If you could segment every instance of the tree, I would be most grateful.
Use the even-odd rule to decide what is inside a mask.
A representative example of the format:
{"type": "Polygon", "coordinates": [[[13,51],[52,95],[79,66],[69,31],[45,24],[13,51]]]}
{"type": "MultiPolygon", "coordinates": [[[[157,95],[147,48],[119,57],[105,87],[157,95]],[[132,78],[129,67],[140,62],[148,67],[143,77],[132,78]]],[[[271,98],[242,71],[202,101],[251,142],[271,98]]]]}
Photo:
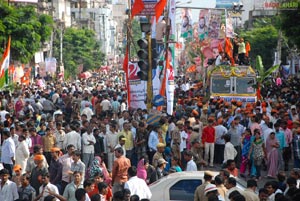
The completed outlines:
{"type": "MultiPolygon", "coordinates": [[[[7,2],[0,1],[0,44],[6,43],[8,36],[11,35],[11,56],[12,60],[20,61],[23,63],[28,63],[33,57],[35,53],[41,49],[44,42],[49,40],[51,33],[53,22],[51,16],[43,14],[38,14],[33,6],[21,6],[17,7],[7,5],[7,2]]],[[[0,49],[1,53],[3,53],[3,49],[0,49]]],[[[1,47],[5,47],[2,44],[1,47]]]]}
{"type": "Polygon", "coordinates": [[[298,25],[298,24],[300,20],[300,10],[299,8],[296,10],[284,10],[280,12],[281,23],[280,25],[286,37],[287,36],[289,40],[290,45],[291,44],[293,44],[297,45],[298,49],[300,46],[300,28],[298,25]]]}
{"type": "Polygon", "coordinates": [[[263,59],[264,65],[267,69],[273,65],[274,55],[274,51],[276,50],[278,35],[278,30],[272,24],[272,22],[270,18],[264,18],[254,23],[254,28],[249,30],[243,31],[240,34],[241,38],[242,37],[251,44],[250,58],[252,62],[251,63],[255,64],[255,59],[257,55],[261,55],[263,59]]]}
{"type": "Polygon", "coordinates": [[[131,30],[129,27],[129,41],[126,42],[130,42],[130,53],[131,57],[135,57],[137,56],[137,52],[139,49],[139,45],[138,47],[137,42],[140,38],[141,40],[142,34],[140,24],[138,20],[134,19],[131,22],[131,30]]]}
{"type": "MultiPolygon", "coordinates": [[[[63,61],[65,69],[69,75],[75,76],[79,73],[77,71],[78,65],[83,64],[83,69],[86,70],[93,69],[101,66],[104,62],[105,58],[104,54],[100,51],[100,43],[95,41],[95,34],[92,30],[71,28],[65,28],[63,35],[63,61]]],[[[59,37],[56,37],[56,39],[54,42],[54,47],[53,52],[54,57],[59,58],[60,48],[60,44],[59,37]]],[[[59,36],[58,32],[55,36],[59,36]]],[[[59,31],[61,30],[56,30],[59,31]]]]}

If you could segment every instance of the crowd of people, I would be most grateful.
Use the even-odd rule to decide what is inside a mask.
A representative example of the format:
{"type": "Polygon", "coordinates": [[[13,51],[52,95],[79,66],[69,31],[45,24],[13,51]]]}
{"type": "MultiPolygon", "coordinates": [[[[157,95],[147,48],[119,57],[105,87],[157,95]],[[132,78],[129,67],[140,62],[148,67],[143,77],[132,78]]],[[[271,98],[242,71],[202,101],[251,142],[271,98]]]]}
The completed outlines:
{"type": "Polygon", "coordinates": [[[276,90],[271,90],[263,99],[253,103],[244,103],[236,100],[226,101],[222,98],[208,99],[204,96],[204,90],[199,83],[194,84],[184,78],[178,79],[175,92],[174,115],[127,107],[126,91],[117,75],[108,76],[105,84],[99,84],[99,78],[64,83],[24,86],[12,92],[4,91],[0,93],[1,105],[0,117],[1,149],[1,162],[3,167],[0,173],[1,182],[0,191],[0,200],[75,200],[151,200],[151,193],[148,185],[169,174],[184,171],[193,171],[222,168],[220,176],[213,178],[209,173],[204,177],[205,181],[195,192],[195,200],[217,199],[226,200],[242,200],[233,197],[243,197],[247,200],[297,200],[300,177],[300,161],[300,147],[299,94],[287,85],[297,79],[283,80],[281,86],[276,85],[276,90]],[[254,199],[247,198],[247,193],[234,188],[236,184],[234,176],[247,178],[247,190],[256,195],[254,199]],[[273,179],[270,183],[266,183],[264,188],[259,190],[259,197],[255,191],[258,181],[265,176],[273,179]],[[278,91],[287,88],[292,95],[292,98],[278,91]],[[159,121],[149,123],[148,117],[158,117],[159,121]],[[262,169],[267,169],[267,175],[260,174],[262,169]],[[230,197],[230,193],[236,190],[236,194],[230,197]],[[290,171],[289,177],[286,176],[286,171],[290,171]],[[289,164],[293,160],[293,167],[289,164]]]}

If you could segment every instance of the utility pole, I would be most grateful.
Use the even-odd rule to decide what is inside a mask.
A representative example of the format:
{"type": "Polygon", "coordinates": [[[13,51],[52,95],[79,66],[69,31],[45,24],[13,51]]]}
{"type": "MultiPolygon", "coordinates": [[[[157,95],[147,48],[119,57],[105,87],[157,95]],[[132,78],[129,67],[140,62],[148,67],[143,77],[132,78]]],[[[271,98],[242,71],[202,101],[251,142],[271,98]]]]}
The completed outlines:
{"type": "MultiPolygon", "coordinates": [[[[147,32],[148,48],[148,62],[149,66],[148,71],[147,90],[147,108],[148,110],[152,109],[153,90],[152,77],[152,47],[151,34],[151,30],[148,34],[147,32]]],[[[150,21],[150,16],[149,19],[150,21]]]]}

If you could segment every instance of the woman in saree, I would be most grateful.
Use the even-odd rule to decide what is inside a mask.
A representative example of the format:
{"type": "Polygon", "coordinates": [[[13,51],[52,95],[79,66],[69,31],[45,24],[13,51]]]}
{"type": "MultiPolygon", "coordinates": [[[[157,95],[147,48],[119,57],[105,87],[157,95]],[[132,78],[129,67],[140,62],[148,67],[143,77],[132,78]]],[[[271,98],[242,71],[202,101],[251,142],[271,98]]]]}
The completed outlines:
{"type": "Polygon", "coordinates": [[[267,167],[268,171],[267,176],[269,177],[276,178],[277,173],[279,164],[278,165],[279,159],[279,153],[278,149],[279,147],[279,143],[275,136],[275,132],[271,132],[269,136],[266,141],[267,160],[267,167]]]}

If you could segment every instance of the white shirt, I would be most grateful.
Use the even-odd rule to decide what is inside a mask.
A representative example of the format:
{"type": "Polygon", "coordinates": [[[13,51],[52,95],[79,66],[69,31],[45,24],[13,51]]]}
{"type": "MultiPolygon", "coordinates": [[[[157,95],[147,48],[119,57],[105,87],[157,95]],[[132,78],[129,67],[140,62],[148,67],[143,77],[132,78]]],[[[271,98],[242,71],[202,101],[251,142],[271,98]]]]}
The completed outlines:
{"type": "Polygon", "coordinates": [[[99,104],[102,106],[102,110],[105,111],[109,110],[111,108],[111,104],[109,100],[105,99],[99,104]]]}
{"type": "MultiPolygon", "coordinates": [[[[111,151],[110,148],[114,149],[114,148],[118,143],[118,136],[116,132],[114,133],[113,134],[110,130],[107,134],[106,141],[107,139],[107,150],[109,154],[110,152],[112,153],[111,151]]],[[[103,145],[106,146],[106,144],[103,145]]]]}
{"type": "Polygon", "coordinates": [[[1,162],[7,164],[13,164],[13,161],[10,159],[13,157],[15,157],[15,145],[13,139],[10,137],[5,140],[4,141],[2,145],[1,152],[2,153],[1,158],[1,162]]]}
{"type": "MultiPolygon", "coordinates": [[[[59,194],[58,188],[54,185],[50,183],[48,183],[45,187],[42,185],[40,186],[39,191],[39,192],[43,192],[42,196],[39,200],[39,201],[43,201],[45,197],[48,197],[46,196],[50,195],[48,190],[55,192],[57,194],[59,194]],[[43,191],[44,188],[44,193],[43,191]]],[[[55,198],[56,201],[59,201],[57,200],[59,199],[55,198]]]]}
{"type": "Polygon", "coordinates": [[[4,185],[2,188],[0,184],[0,200],[3,201],[13,201],[19,199],[19,193],[18,195],[17,185],[13,182],[9,180],[4,184],[4,185]]]}
{"type": "Polygon", "coordinates": [[[237,151],[236,150],[231,142],[227,142],[226,144],[225,142],[224,157],[224,161],[222,162],[226,163],[228,159],[234,160],[235,156],[237,155],[237,151]]]}
{"type": "Polygon", "coordinates": [[[96,140],[93,134],[93,133],[88,134],[86,131],[82,136],[82,140],[83,144],[82,151],[83,153],[87,153],[91,154],[94,153],[94,145],[97,142],[96,141],[96,140]],[[89,140],[90,142],[91,140],[94,144],[92,144],[90,144],[89,140]]]}
{"type": "Polygon", "coordinates": [[[186,147],[186,139],[188,138],[188,134],[184,131],[181,131],[180,133],[181,139],[180,148],[180,152],[182,152],[185,148],[186,150],[187,145],[186,147]]]}
{"type": "Polygon", "coordinates": [[[195,162],[191,159],[191,160],[187,162],[186,172],[187,171],[197,171],[197,166],[195,162]]]}
{"type": "Polygon", "coordinates": [[[75,146],[75,149],[79,150],[80,152],[81,148],[81,138],[80,134],[75,131],[72,131],[68,133],[65,136],[65,140],[63,144],[65,149],[66,149],[67,146],[71,144],[75,146]]]}
{"type": "Polygon", "coordinates": [[[140,199],[148,199],[150,200],[152,196],[152,194],[149,188],[144,180],[137,177],[137,176],[133,176],[135,177],[131,177],[125,184],[124,187],[125,189],[129,189],[131,193],[131,195],[138,195],[140,199]]]}
{"type": "Polygon", "coordinates": [[[4,122],[6,120],[5,117],[6,114],[9,114],[9,112],[5,110],[2,110],[1,112],[0,110],[1,122],[4,122]]]}
{"type": "Polygon", "coordinates": [[[90,107],[86,107],[82,110],[81,115],[84,114],[87,116],[87,120],[90,121],[91,118],[94,113],[93,112],[91,108],[90,107]]]}

